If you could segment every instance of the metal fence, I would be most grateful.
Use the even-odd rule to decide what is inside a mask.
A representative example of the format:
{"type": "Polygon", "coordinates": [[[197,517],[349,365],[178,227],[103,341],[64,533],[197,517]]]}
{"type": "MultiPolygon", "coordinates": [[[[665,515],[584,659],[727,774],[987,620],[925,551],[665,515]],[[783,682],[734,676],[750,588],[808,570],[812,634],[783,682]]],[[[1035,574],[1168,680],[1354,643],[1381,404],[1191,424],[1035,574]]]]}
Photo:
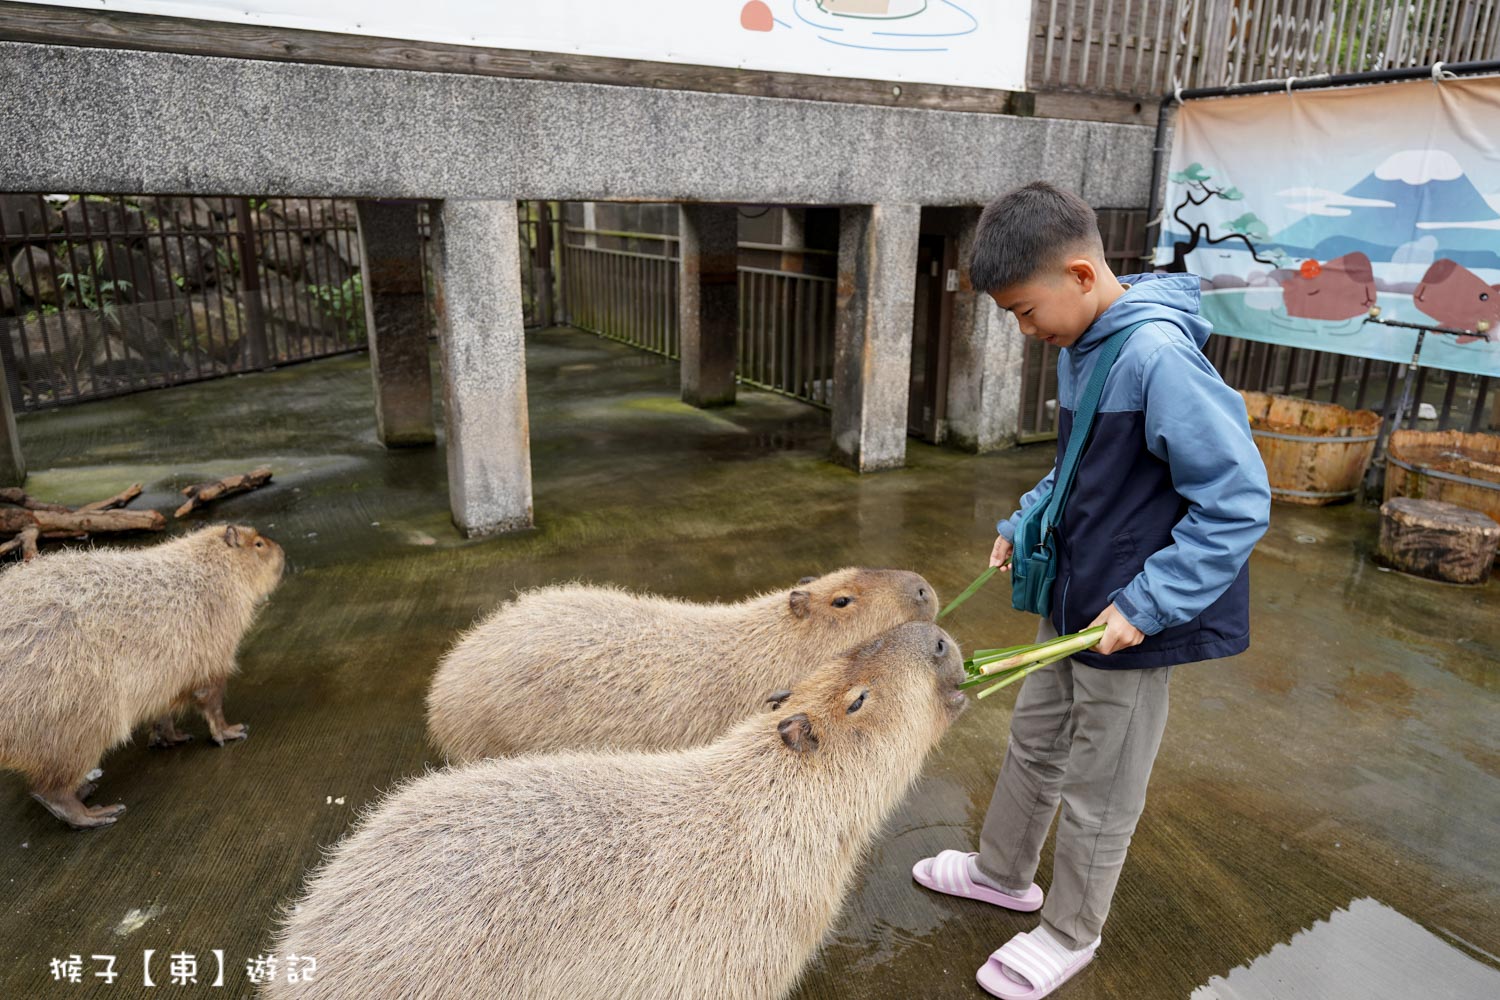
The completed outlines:
{"type": "MultiPolygon", "coordinates": [[[[566,227],[563,249],[564,293],[571,325],[674,359],[679,358],[678,239],[675,235],[566,227]],[[622,244],[627,248],[597,246],[600,239],[622,244]]],[[[835,284],[831,277],[739,265],[737,380],[824,407],[831,406],[835,284]]],[[[834,256],[832,251],[741,243],[741,251],[808,256],[834,256]]]]}
{"type": "Polygon", "coordinates": [[[363,300],[352,202],[334,200],[0,194],[0,354],[15,409],[28,411],[361,349],[365,345],[363,300]]]}
{"type": "MultiPolygon", "coordinates": [[[[1381,414],[1389,413],[1398,399],[1405,365],[1217,336],[1212,336],[1204,351],[1229,385],[1252,391],[1262,391],[1336,403],[1352,409],[1372,409],[1381,414]]],[[[1430,368],[1418,368],[1414,379],[1413,408],[1407,417],[1424,429],[1461,429],[1473,432],[1488,429],[1491,378],[1430,368]]]]}
{"type": "Polygon", "coordinates": [[[825,408],[832,405],[836,282],[834,278],[741,266],[739,270],[739,331],[737,375],[742,382],[798,398],[825,408]]]}
{"type": "Polygon", "coordinates": [[[564,298],[571,325],[674,359],[679,358],[678,278],[677,236],[661,234],[622,232],[565,227],[563,252],[564,298]],[[604,248],[588,243],[590,236],[596,241],[601,236],[648,246],[649,250],[604,248]]]}
{"type": "Polygon", "coordinates": [[[1398,4],[1371,0],[1035,0],[1029,78],[1034,90],[1067,90],[1135,96],[1162,95],[1177,87],[1214,87],[1259,80],[1428,65],[1438,61],[1453,62],[1496,58],[1500,51],[1500,0],[1423,0],[1398,4]]]}

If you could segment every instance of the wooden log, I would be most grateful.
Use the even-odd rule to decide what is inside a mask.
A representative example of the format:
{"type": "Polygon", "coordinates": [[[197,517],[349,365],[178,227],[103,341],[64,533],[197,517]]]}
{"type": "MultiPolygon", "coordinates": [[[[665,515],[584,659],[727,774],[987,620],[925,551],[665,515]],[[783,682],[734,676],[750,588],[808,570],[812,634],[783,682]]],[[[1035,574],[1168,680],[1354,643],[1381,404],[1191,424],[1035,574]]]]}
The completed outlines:
{"type": "Polygon", "coordinates": [[[34,526],[23,530],[8,542],[0,543],[0,557],[20,548],[23,561],[30,561],[36,557],[38,553],[37,542],[41,532],[34,526]]]}
{"type": "Polygon", "coordinates": [[[19,488],[9,487],[0,489],[0,502],[14,505],[30,510],[43,510],[61,512],[70,511],[67,506],[43,502],[31,497],[19,488]]]}
{"type": "Polygon", "coordinates": [[[194,510],[206,504],[222,497],[259,488],[272,479],[272,469],[263,467],[248,473],[227,477],[220,480],[196,484],[184,488],[181,493],[189,499],[175,513],[176,518],[182,518],[194,510]]]}
{"type": "Polygon", "coordinates": [[[11,509],[0,509],[0,535],[18,535],[33,527],[46,537],[68,537],[86,534],[139,531],[162,531],[165,527],[165,519],[159,512],[115,510],[86,512],[11,509]]]}
{"type": "Polygon", "coordinates": [[[107,499],[87,504],[76,509],[80,513],[110,510],[124,507],[142,493],[142,484],[136,483],[112,497],[107,499]]]}
{"type": "Polygon", "coordinates": [[[1399,497],[1386,501],[1381,508],[1381,523],[1378,553],[1382,561],[1394,568],[1419,576],[1456,583],[1477,584],[1487,581],[1500,541],[1500,525],[1485,514],[1440,501],[1399,497]]]}

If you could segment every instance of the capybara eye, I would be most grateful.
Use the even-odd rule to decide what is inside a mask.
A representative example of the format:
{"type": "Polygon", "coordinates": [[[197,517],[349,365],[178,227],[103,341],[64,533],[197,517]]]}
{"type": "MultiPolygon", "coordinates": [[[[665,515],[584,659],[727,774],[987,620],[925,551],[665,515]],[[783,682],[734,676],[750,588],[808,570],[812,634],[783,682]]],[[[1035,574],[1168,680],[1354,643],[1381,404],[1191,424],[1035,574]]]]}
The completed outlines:
{"type": "Polygon", "coordinates": [[[1483,292],[1479,294],[1480,301],[1488,301],[1489,297],[1489,294],[1483,292]]]}
{"type": "Polygon", "coordinates": [[[841,596],[836,598],[832,601],[832,605],[837,608],[842,608],[846,607],[852,602],[853,598],[846,596],[841,596]]]}
{"type": "Polygon", "coordinates": [[[946,640],[940,638],[937,643],[936,654],[940,657],[946,655],[947,650],[948,648],[946,640]]]}
{"type": "Polygon", "coordinates": [[[266,546],[262,540],[257,540],[255,543],[255,548],[262,549],[266,546]]]}
{"type": "Polygon", "coordinates": [[[868,693],[867,691],[862,693],[854,702],[850,704],[846,711],[846,714],[851,714],[859,710],[862,706],[868,693]]]}

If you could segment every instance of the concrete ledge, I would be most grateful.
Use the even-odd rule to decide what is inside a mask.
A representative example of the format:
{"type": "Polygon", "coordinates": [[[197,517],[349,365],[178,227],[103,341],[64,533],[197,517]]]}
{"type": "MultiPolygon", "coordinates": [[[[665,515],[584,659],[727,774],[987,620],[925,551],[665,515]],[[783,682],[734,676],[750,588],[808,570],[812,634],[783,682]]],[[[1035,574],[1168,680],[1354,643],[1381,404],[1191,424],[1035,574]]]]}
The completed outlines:
{"type": "Polygon", "coordinates": [[[0,44],[0,191],[243,194],[385,198],[540,198],[846,204],[981,204],[1017,183],[1043,178],[1073,190],[1095,206],[1135,206],[1147,203],[1152,132],[1144,126],[910,109],[623,87],[6,42],[0,44]]]}

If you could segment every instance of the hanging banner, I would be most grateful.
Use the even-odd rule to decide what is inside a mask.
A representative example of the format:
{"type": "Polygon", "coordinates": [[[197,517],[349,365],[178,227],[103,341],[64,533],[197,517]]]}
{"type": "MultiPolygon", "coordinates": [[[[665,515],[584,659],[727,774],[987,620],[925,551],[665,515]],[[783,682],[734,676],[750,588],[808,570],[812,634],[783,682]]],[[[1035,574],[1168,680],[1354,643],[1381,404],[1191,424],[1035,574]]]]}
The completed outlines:
{"type": "Polygon", "coordinates": [[[1472,331],[1469,336],[1427,334],[1419,363],[1425,366],[1500,377],[1500,77],[1416,82],[1187,101],[1178,113],[1157,266],[1204,278],[1203,313],[1223,335],[1389,361],[1410,362],[1418,333],[1365,321],[1375,306],[1381,318],[1472,331]]]}

